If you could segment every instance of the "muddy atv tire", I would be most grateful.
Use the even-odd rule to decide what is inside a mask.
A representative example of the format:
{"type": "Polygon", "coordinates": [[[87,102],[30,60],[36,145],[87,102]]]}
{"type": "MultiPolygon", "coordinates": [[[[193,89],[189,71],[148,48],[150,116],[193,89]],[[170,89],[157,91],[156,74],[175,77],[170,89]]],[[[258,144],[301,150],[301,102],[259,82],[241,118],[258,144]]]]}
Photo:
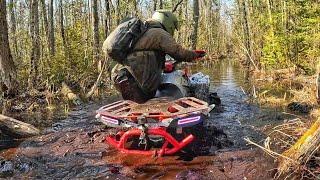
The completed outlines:
{"type": "Polygon", "coordinates": [[[192,142],[184,148],[183,148],[182,152],[185,153],[186,153],[187,156],[194,157],[207,154],[209,149],[206,149],[206,145],[203,142],[205,141],[203,135],[202,135],[205,131],[205,130],[203,126],[198,125],[195,127],[189,128],[185,130],[186,132],[186,134],[192,134],[195,138],[193,142],[192,142]]]}
{"type": "Polygon", "coordinates": [[[210,104],[214,104],[218,106],[221,105],[221,100],[219,96],[218,97],[217,93],[213,92],[209,94],[208,103],[210,104]]]}
{"type": "Polygon", "coordinates": [[[207,84],[198,84],[194,87],[193,88],[193,93],[192,93],[195,98],[202,100],[206,102],[208,102],[209,98],[209,85],[207,84]]]}
{"type": "Polygon", "coordinates": [[[196,84],[198,85],[194,87],[192,92],[192,96],[198,99],[202,100],[206,102],[208,102],[208,104],[214,104],[218,106],[221,105],[221,100],[217,93],[215,92],[210,92],[209,90],[209,86],[206,84],[196,84]]]}
{"type": "Polygon", "coordinates": [[[172,136],[179,141],[183,140],[185,138],[189,135],[192,134],[195,138],[192,142],[182,149],[179,155],[183,157],[184,158],[192,158],[200,155],[204,155],[209,153],[209,151],[210,145],[207,145],[206,140],[206,130],[203,124],[204,123],[200,123],[191,127],[187,127],[183,128],[183,132],[178,134],[176,131],[176,129],[170,129],[169,131],[172,136]]]}

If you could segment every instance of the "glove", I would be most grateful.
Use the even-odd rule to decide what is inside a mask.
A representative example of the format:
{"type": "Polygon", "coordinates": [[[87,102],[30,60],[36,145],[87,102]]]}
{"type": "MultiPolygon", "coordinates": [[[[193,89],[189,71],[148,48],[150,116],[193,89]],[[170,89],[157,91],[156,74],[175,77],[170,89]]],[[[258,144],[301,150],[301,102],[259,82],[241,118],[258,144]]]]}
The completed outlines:
{"type": "Polygon", "coordinates": [[[203,50],[194,50],[194,51],[197,55],[195,59],[199,59],[205,56],[206,54],[207,53],[203,50]]]}

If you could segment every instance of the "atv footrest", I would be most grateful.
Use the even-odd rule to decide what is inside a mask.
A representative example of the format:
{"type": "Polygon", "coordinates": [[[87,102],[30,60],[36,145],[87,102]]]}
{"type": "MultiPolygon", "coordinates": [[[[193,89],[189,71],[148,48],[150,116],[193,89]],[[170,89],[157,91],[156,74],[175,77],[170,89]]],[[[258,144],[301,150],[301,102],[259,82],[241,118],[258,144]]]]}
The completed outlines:
{"type": "Polygon", "coordinates": [[[133,154],[147,155],[162,156],[167,155],[171,155],[179,151],[187,145],[193,141],[194,137],[192,134],[189,135],[180,142],[179,142],[167,132],[166,132],[165,128],[152,128],[154,129],[149,129],[147,130],[147,134],[151,136],[152,135],[160,136],[164,138],[164,142],[161,148],[156,150],[150,149],[152,150],[144,150],[126,149],[125,145],[129,139],[135,137],[139,137],[143,131],[139,129],[131,129],[125,132],[124,131],[120,131],[116,136],[120,137],[119,141],[115,136],[107,136],[106,139],[107,142],[119,150],[124,153],[133,154]]]}

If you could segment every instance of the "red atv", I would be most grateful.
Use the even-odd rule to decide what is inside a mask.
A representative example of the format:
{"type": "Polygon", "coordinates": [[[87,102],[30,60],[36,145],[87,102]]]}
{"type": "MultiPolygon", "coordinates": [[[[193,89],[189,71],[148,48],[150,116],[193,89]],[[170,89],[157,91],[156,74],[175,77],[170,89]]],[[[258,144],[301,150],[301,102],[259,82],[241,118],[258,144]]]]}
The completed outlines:
{"type": "Polygon", "coordinates": [[[194,152],[197,148],[198,143],[197,139],[204,134],[204,130],[203,125],[204,121],[216,104],[220,104],[220,99],[214,94],[209,94],[209,87],[210,81],[209,77],[200,73],[189,76],[187,70],[175,70],[176,64],[173,60],[167,60],[163,74],[163,81],[160,86],[155,98],[145,103],[140,104],[127,100],[123,100],[112,103],[102,107],[97,111],[97,118],[104,124],[117,130],[115,134],[106,136],[106,141],[121,151],[127,153],[160,156],[174,154],[182,150],[185,151],[194,152]],[[216,103],[209,105],[206,101],[210,97],[216,103]]]}

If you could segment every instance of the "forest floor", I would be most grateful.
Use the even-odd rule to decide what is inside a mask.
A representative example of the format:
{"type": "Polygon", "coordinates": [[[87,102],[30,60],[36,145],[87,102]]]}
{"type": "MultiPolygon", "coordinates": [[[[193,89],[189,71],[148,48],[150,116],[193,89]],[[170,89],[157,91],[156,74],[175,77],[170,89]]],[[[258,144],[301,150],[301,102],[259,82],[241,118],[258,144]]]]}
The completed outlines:
{"type": "MultiPolygon", "coordinates": [[[[222,106],[212,113],[205,123],[208,130],[213,126],[226,134],[228,139],[218,139],[214,132],[206,141],[222,140],[219,146],[210,144],[209,153],[189,159],[185,159],[178,155],[174,156],[154,158],[128,155],[120,153],[104,142],[104,136],[113,130],[106,128],[94,118],[95,112],[100,106],[116,100],[120,97],[115,96],[98,102],[89,102],[84,105],[55,113],[52,111],[47,121],[43,124],[44,118],[49,116],[40,111],[35,118],[39,121],[38,127],[42,129],[41,135],[26,139],[18,146],[5,149],[0,152],[1,161],[0,166],[0,176],[10,178],[38,178],[42,179],[73,178],[90,178],[149,179],[270,179],[276,174],[276,164],[274,160],[261,150],[247,143],[245,138],[262,145],[274,128],[298,117],[294,114],[284,112],[283,106],[266,106],[253,102],[244,89],[254,89],[244,78],[244,74],[236,63],[227,60],[209,67],[200,67],[196,69],[211,75],[212,81],[212,90],[217,92],[222,101],[222,106]],[[211,68],[217,70],[210,73],[211,68]]],[[[262,97],[268,94],[257,86],[257,96],[262,97]]],[[[272,148],[280,147],[275,144],[271,144],[272,148]]]]}

